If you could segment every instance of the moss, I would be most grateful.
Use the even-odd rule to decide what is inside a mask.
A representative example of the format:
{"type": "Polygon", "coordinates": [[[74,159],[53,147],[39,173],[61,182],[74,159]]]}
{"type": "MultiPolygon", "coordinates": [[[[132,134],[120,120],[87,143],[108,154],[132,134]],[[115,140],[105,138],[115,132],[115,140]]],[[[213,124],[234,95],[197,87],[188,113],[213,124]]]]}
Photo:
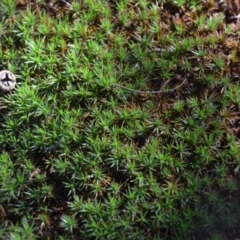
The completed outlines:
{"type": "Polygon", "coordinates": [[[223,239],[240,237],[238,220],[240,216],[239,197],[239,118],[238,17],[239,11],[232,1],[216,3],[216,1],[152,1],[144,0],[96,1],[90,0],[80,1],[4,1],[0,3],[1,8],[0,63],[1,69],[8,69],[17,75],[17,86],[12,92],[0,94],[0,101],[2,113],[0,117],[0,216],[2,223],[0,230],[5,239],[40,238],[59,239],[223,239]]]}

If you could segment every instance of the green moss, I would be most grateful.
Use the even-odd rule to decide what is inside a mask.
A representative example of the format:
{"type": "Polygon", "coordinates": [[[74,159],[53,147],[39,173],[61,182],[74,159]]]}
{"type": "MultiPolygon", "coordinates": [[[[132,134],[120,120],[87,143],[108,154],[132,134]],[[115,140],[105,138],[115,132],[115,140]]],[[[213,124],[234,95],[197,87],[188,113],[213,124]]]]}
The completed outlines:
{"type": "Polygon", "coordinates": [[[212,5],[213,1],[137,1],[133,0],[103,1],[86,0],[81,2],[65,1],[18,1],[1,1],[0,67],[14,72],[17,76],[17,87],[13,92],[0,94],[0,220],[0,234],[5,239],[153,239],[223,239],[238,238],[240,210],[239,203],[239,104],[238,31],[234,19],[235,9],[226,14],[220,4],[212,5]]]}

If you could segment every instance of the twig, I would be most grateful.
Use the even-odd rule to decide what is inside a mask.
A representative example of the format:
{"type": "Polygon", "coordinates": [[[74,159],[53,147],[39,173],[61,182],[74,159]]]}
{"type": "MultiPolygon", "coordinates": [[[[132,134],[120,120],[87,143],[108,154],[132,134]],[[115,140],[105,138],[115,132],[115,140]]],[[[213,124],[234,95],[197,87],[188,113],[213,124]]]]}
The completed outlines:
{"type": "Polygon", "coordinates": [[[31,182],[33,178],[34,177],[42,171],[38,168],[36,168],[31,174],[30,172],[29,179],[31,182]]]}
{"type": "Polygon", "coordinates": [[[138,93],[149,94],[156,94],[160,93],[171,92],[181,87],[187,80],[186,78],[182,83],[175,87],[171,89],[162,90],[154,91],[144,91],[131,89],[122,85],[113,83],[114,84],[110,84],[110,86],[115,86],[128,90],[132,92],[138,93]]]}

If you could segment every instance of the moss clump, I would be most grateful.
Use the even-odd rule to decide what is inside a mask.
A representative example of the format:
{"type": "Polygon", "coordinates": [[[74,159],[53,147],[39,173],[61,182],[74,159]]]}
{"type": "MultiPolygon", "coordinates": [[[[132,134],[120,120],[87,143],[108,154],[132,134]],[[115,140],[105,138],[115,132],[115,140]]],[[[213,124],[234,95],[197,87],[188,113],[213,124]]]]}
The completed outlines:
{"type": "Polygon", "coordinates": [[[239,238],[239,220],[240,215],[239,196],[239,111],[240,97],[239,76],[238,19],[239,9],[234,5],[235,1],[167,1],[134,0],[102,1],[85,0],[81,1],[28,1],[2,0],[1,5],[0,65],[2,69],[8,69],[18,76],[18,84],[14,91],[0,95],[1,113],[0,118],[0,212],[1,222],[0,233],[3,239],[203,239],[216,239],[239,238]],[[149,91],[176,90],[157,94],[135,93],[113,84],[119,84],[135,90],[149,91]]]}

